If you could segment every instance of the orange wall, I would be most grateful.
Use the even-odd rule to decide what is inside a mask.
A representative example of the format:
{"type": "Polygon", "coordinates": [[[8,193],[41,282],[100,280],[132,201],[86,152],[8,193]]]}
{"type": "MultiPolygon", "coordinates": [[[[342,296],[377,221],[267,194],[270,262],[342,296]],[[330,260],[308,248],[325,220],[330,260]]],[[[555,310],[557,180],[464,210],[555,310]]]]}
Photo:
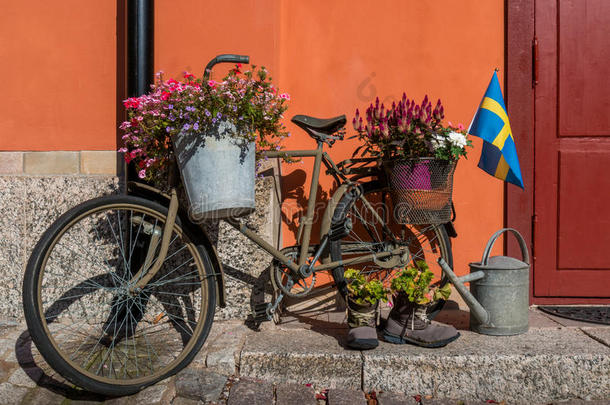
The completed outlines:
{"type": "MultiPolygon", "coordinates": [[[[292,98],[287,117],[300,113],[323,117],[347,114],[350,121],[356,107],[363,109],[378,96],[382,99],[400,97],[403,91],[420,101],[426,93],[443,101],[449,122],[469,124],[495,67],[503,68],[504,36],[503,0],[484,1],[476,0],[387,0],[375,1],[333,0],[283,1],[279,0],[218,2],[156,0],[156,68],[176,76],[185,70],[199,73],[210,58],[222,52],[250,54],[252,63],[269,67],[281,89],[290,93],[292,98]]],[[[467,262],[478,260],[488,237],[503,224],[503,183],[489,176],[476,167],[480,153],[480,141],[476,139],[468,160],[460,162],[456,175],[454,191],[459,236],[454,242],[456,271],[467,273],[467,262]]],[[[290,189],[302,184],[308,195],[312,161],[305,161],[301,164],[284,165],[285,185],[290,189]]],[[[284,246],[294,244],[294,231],[297,221],[290,223],[302,209],[293,198],[284,203],[284,212],[290,221],[284,226],[284,246]]],[[[286,143],[287,148],[312,148],[316,145],[303,131],[288,123],[293,135],[286,143]]],[[[356,145],[355,141],[346,140],[335,145],[330,152],[336,162],[350,156],[356,145]]],[[[323,193],[331,187],[330,178],[323,178],[323,193]]]]}
{"type": "Polygon", "coordinates": [[[63,0],[59,1],[37,0],[5,1],[1,1],[0,27],[0,75],[3,79],[2,90],[3,95],[0,99],[0,150],[81,150],[114,149],[116,145],[116,3],[112,1],[99,1],[63,0]]]}
{"type": "MultiPolygon", "coordinates": [[[[155,5],[155,70],[165,70],[167,77],[178,76],[185,70],[200,74],[209,59],[219,53],[231,52],[250,55],[253,63],[267,66],[282,89],[292,95],[292,104],[287,117],[300,113],[323,117],[347,114],[350,121],[356,107],[363,109],[378,95],[381,99],[400,97],[403,91],[419,100],[426,94],[443,100],[448,120],[468,124],[480,100],[494,68],[503,68],[504,36],[503,0],[386,0],[372,1],[336,0],[332,1],[246,0],[227,2],[191,0],[156,0],[155,5]]],[[[99,2],[26,0],[19,2],[3,1],[0,52],[3,62],[0,68],[4,78],[4,97],[0,98],[0,150],[71,150],[115,148],[116,48],[116,2],[99,2]]],[[[458,216],[456,226],[460,236],[454,242],[456,268],[459,273],[467,272],[467,263],[478,258],[487,239],[503,222],[503,184],[476,168],[481,143],[475,138],[475,148],[457,168],[454,196],[458,216]]],[[[284,166],[285,184],[292,186],[303,183],[307,194],[311,161],[284,166]]],[[[314,148],[314,143],[301,131],[288,122],[293,135],[285,144],[290,148],[314,148]]],[[[294,199],[285,204],[284,210],[290,220],[285,227],[284,245],[294,243],[290,218],[300,209],[294,199]]],[[[347,140],[334,145],[331,155],[336,162],[349,156],[357,143],[347,140]]],[[[326,177],[322,182],[326,192],[332,184],[326,177]]]]}
{"type": "MultiPolygon", "coordinates": [[[[495,67],[503,68],[503,1],[438,1],[386,1],[367,2],[310,0],[305,2],[284,2],[280,19],[281,87],[292,95],[292,113],[305,113],[323,117],[347,113],[350,123],[356,106],[362,111],[375,97],[394,99],[400,97],[403,91],[420,101],[425,94],[443,100],[448,121],[469,123],[495,67]]],[[[455,203],[458,216],[456,226],[460,236],[454,243],[455,262],[458,272],[466,272],[468,262],[480,257],[486,239],[502,225],[503,213],[502,183],[485,174],[476,167],[480,153],[480,142],[476,142],[477,147],[470,154],[469,160],[462,161],[458,166],[454,188],[455,203]]],[[[331,149],[335,160],[349,157],[356,146],[356,141],[345,141],[331,149]]],[[[301,131],[297,130],[289,145],[294,147],[314,144],[301,131]]],[[[296,169],[288,166],[286,172],[296,169]]]]}

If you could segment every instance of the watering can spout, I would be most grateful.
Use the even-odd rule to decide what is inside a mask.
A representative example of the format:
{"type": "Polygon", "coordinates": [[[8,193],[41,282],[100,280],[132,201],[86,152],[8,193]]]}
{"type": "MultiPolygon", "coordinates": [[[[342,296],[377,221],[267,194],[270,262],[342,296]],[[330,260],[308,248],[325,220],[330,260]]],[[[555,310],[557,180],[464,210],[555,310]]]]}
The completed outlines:
{"type": "Polygon", "coordinates": [[[474,281],[483,278],[485,275],[483,271],[474,272],[462,277],[458,277],[453,271],[442,257],[437,260],[439,264],[450,281],[464,300],[470,309],[471,313],[475,316],[480,323],[487,326],[494,327],[490,323],[490,314],[476,299],[464,285],[464,283],[474,281]]]}

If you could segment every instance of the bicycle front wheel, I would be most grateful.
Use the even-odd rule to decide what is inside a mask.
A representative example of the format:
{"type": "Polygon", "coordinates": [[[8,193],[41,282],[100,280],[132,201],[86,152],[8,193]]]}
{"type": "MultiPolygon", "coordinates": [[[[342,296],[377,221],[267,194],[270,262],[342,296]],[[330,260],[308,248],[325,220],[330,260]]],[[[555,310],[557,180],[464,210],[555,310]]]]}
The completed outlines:
{"type": "MultiPolygon", "coordinates": [[[[332,224],[340,224],[347,220],[350,224],[348,234],[339,240],[331,241],[330,250],[332,261],[342,260],[343,262],[365,255],[377,255],[401,248],[409,251],[401,257],[395,255],[377,258],[345,267],[358,269],[370,279],[375,278],[381,280],[388,288],[392,279],[405,265],[414,265],[419,261],[425,261],[434,275],[432,282],[442,286],[449,282],[436,261],[441,257],[452,267],[453,261],[450,240],[443,225],[402,225],[393,220],[394,210],[388,191],[379,181],[371,181],[360,185],[349,191],[342,197],[333,214],[332,224]]],[[[333,277],[338,287],[345,291],[344,265],[333,270],[333,277]]],[[[438,300],[428,307],[428,316],[431,320],[443,307],[445,300],[438,300]]]]}
{"type": "Polygon", "coordinates": [[[84,202],[64,214],[46,231],[34,249],[27,266],[23,289],[24,312],[31,337],[41,354],[53,369],[78,386],[97,393],[116,396],[134,393],[177,372],[188,364],[200,349],[211,328],[216,303],[213,267],[205,249],[198,245],[193,231],[182,226],[182,221],[178,217],[172,231],[168,253],[158,273],[139,291],[132,290],[136,274],[143,277],[156,261],[168,210],[159,204],[133,196],[107,196],[84,202]]]}

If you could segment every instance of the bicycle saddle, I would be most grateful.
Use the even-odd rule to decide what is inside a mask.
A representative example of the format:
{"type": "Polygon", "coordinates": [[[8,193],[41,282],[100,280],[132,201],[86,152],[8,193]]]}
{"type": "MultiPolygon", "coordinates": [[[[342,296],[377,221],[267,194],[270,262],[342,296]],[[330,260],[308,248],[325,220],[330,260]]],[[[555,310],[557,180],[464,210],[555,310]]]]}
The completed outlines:
{"type": "Polygon", "coordinates": [[[345,126],[346,122],[346,117],[343,115],[332,118],[324,119],[316,118],[304,115],[296,115],[292,117],[291,121],[303,129],[313,138],[318,141],[322,141],[331,144],[336,140],[343,138],[341,137],[331,135],[345,126]]]}

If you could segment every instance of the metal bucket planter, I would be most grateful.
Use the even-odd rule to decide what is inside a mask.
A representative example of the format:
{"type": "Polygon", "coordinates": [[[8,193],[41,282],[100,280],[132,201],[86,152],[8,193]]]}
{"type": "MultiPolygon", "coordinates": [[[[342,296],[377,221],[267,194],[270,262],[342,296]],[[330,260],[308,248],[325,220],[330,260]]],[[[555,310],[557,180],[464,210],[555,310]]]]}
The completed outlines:
{"type": "Polygon", "coordinates": [[[253,212],[255,208],[255,143],[246,141],[235,137],[236,129],[234,125],[226,120],[207,127],[200,133],[193,132],[181,133],[173,138],[173,144],[175,153],[190,207],[189,213],[194,220],[216,219],[242,216],[253,212]]]}
{"type": "Polygon", "coordinates": [[[439,224],[449,222],[452,214],[451,208],[453,181],[453,175],[456,165],[456,161],[449,161],[432,158],[419,158],[393,161],[384,163],[387,171],[392,198],[394,205],[394,214],[396,222],[400,223],[421,224],[439,224]]]}

